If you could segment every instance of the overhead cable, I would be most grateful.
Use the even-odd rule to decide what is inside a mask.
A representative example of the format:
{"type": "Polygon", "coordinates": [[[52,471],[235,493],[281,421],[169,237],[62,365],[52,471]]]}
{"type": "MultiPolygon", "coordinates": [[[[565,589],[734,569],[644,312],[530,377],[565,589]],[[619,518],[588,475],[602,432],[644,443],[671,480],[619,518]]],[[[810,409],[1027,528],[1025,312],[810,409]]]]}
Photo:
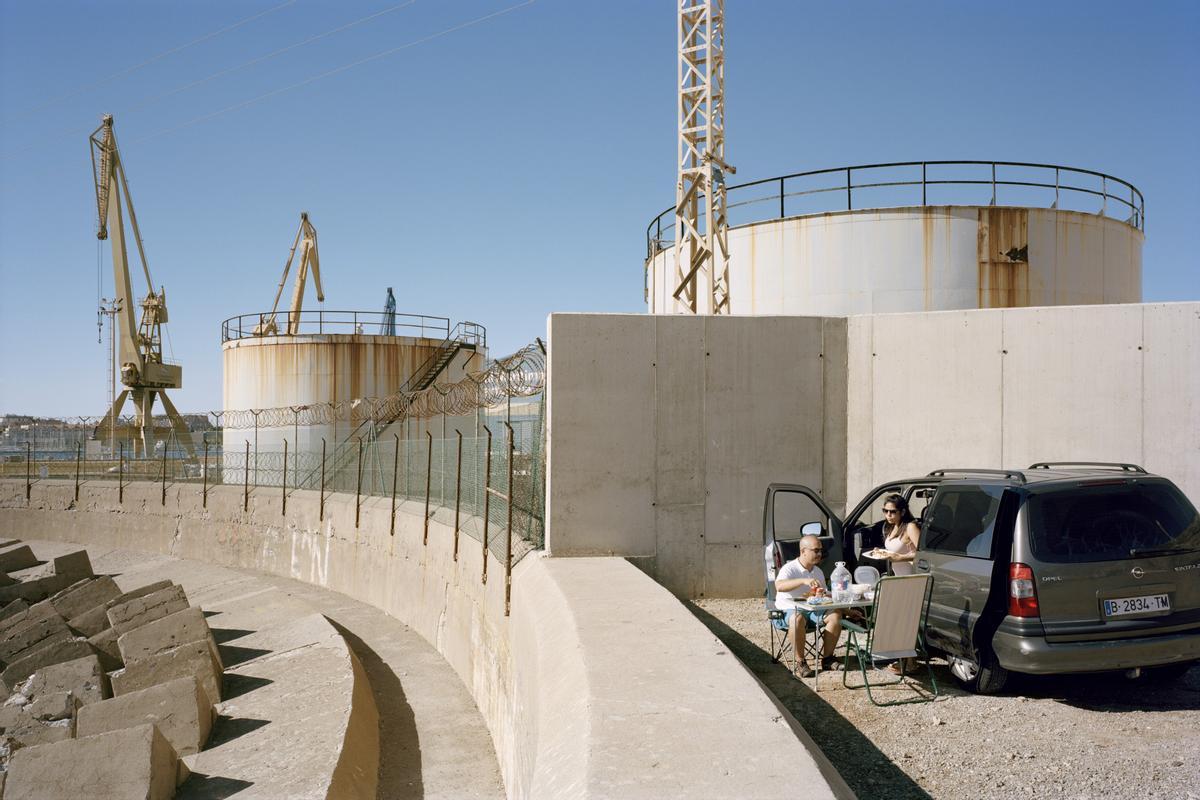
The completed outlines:
{"type": "Polygon", "coordinates": [[[361,65],[399,52],[464,29],[474,26],[533,4],[536,0],[525,1],[500,10],[442,30],[409,42],[354,61],[311,77],[299,82],[285,86],[165,129],[154,132],[133,140],[137,142],[144,141],[171,133],[251,105],[274,96],[302,87],[361,65]]]}
{"type": "Polygon", "coordinates": [[[242,63],[219,71],[197,80],[190,82],[148,99],[128,109],[130,112],[139,111],[161,100],[204,84],[215,79],[271,59],[297,48],[302,47],[382,16],[413,5],[418,0],[406,0],[406,1],[326,31],[316,34],[305,39],[242,63]]]}
{"type": "Polygon", "coordinates": [[[125,77],[154,63],[191,47],[232,31],[258,19],[294,4],[298,0],[286,0],[280,4],[188,42],[157,54],[142,62],[94,82],[45,101],[29,109],[16,119],[22,119],[41,109],[125,77]]]}

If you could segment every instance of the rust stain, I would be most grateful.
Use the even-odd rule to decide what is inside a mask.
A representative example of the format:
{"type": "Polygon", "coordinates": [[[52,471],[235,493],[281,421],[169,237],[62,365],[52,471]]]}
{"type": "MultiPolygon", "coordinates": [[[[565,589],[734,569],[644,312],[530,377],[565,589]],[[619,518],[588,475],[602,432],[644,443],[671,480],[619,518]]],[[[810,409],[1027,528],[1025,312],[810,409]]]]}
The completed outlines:
{"type": "Polygon", "coordinates": [[[932,258],[932,253],[934,233],[934,220],[931,208],[924,208],[922,214],[923,236],[923,276],[924,298],[924,310],[929,312],[932,308],[933,267],[932,258]]]}
{"type": "Polygon", "coordinates": [[[1001,308],[1024,307],[1031,305],[1028,253],[1028,210],[1019,208],[987,208],[979,208],[979,220],[977,236],[978,280],[977,299],[979,308],[1001,308]]]}

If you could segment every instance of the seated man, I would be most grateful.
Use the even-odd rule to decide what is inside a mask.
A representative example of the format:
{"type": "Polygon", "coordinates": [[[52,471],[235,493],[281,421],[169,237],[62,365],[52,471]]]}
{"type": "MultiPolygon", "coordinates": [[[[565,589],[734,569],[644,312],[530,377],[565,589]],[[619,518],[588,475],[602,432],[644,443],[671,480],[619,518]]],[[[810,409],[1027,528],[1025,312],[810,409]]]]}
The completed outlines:
{"type": "Polygon", "coordinates": [[[796,558],[785,563],[780,569],[775,580],[776,593],[776,607],[785,612],[789,638],[797,658],[798,674],[802,677],[811,677],[815,672],[805,661],[803,645],[804,621],[799,615],[803,613],[817,626],[823,626],[822,659],[822,669],[830,669],[839,663],[833,653],[842,629],[841,622],[842,617],[840,611],[829,611],[804,612],[796,608],[795,603],[810,596],[827,594],[827,586],[824,575],[818,565],[825,553],[818,537],[809,535],[800,539],[800,549],[796,558]]]}

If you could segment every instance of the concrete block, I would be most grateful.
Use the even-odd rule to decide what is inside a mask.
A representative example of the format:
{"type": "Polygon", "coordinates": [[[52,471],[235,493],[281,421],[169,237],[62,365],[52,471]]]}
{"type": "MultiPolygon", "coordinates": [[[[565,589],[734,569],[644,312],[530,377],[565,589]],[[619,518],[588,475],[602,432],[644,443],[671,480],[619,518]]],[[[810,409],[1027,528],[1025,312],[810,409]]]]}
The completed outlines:
{"type": "Polygon", "coordinates": [[[92,647],[85,639],[67,639],[69,640],[51,642],[33,649],[16,661],[6,667],[0,675],[0,680],[10,687],[24,680],[38,670],[51,665],[73,660],[95,654],[92,647]]]}
{"type": "Polygon", "coordinates": [[[181,757],[201,751],[207,739],[213,723],[213,710],[207,694],[194,676],[188,676],[93,704],[80,709],[76,721],[76,736],[83,737],[149,723],[155,724],[181,757]]]}
{"type": "Polygon", "coordinates": [[[30,607],[28,603],[23,600],[18,599],[7,603],[0,609],[0,622],[19,613],[26,611],[30,607]]]}
{"type": "MultiPolygon", "coordinates": [[[[10,753],[14,753],[20,749],[29,748],[70,740],[74,735],[74,721],[69,719],[50,722],[44,722],[29,718],[27,722],[21,726],[6,730],[0,742],[8,748],[10,753]]],[[[9,767],[11,771],[12,761],[10,757],[9,767]]],[[[11,797],[6,792],[5,797],[11,797]]]]}
{"type": "Polygon", "coordinates": [[[86,550],[79,550],[71,553],[55,557],[52,561],[54,575],[70,577],[72,581],[95,576],[86,550]]]}
{"type": "Polygon", "coordinates": [[[110,625],[120,635],[151,622],[187,608],[188,602],[182,587],[174,585],[150,594],[130,600],[108,609],[107,614],[110,625]]]}
{"type": "Polygon", "coordinates": [[[123,663],[117,642],[117,634],[112,628],[108,628],[93,636],[89,637],[88,641],[95,649],[102,666],[106,671],[120,669],[123,663]]]}
{"type": "Polygon", "coordinates": [[[69,620],[98,606],[103,606],[109,601],[121,595],[120,589],[111,576],[102,576],[81,581],[50,598],[50,602],[64,619],[69,620]]]}
{"type": "Polygon", "coordinates": [[[0,706],[0,731],[8,731],[30,726],[33,721],[28,709],[28,703],[18,704],[6,703],[0,706]]]}
{"type": "Polygon", "coordinates": [[[19,603],[24,606],[24,610],[20,610],[7,617],[0,620],[0,638],[4,637],[8,631],[34,620],[47,619],[59,616],[51,604],[45,601],[30,605],[23,600],[13,602],[9,605],[15,606],[19,603]]]}
{"type": "Polygon", "coordinates": [[[107,610],[134,599],[148,595],[174,585],[168,580],[162,580],[119,595],[100,607],[93,608],[69,619],[68,625],[82,635],[90,637],[94,636],[110,626],[107,614],[107,610]]]}
{"type": "Polygon", "coordinates": [[[154,725],[141,726],[20,750],[11,758],[5,790],[5,800],[32,800],[51,797],[93,797],[101,794],[109,800],[164,800],[173,797],[179,774],[178,756],[170,744],[154,725]]]}
{"type": "Polygon", "coordinates": [[[49,640],[56,639],[73,638],[63,618],[53,615],[23,623],[8,630],[0,638],[0,662],[11,663],[27,650],[49,640]]]}
{"type": "Polygon", "coordinates": [[[79,704],[70,691],[58,691],[44,694],[26,706],[26,710],[31,717],[37,720],[47,722],[52,721],[73,719],[79,704]]]}
{"type": "Polygon", "coordinates": [[[106,690],[107,680],[98,656],[90,655],[82,658],[48,666],[34,673],[22,688],[22,693],[33,701],[44,695],[61,692],[69,692],[83,705],[101,701],[109,694],[106,690]]]}
{"type": "Polygon", "coordinates": [[[115,697],[185,676],[195,676],[213,704],[221,701],[221,672],[215,665],[208,639],[201,639],[146,659],[126,665],[124,669],[110,673],[112,692],[115,697]]]}
{"type": "Polygon", "coordinates": [[[0,551],[0,571],[11,572],[36,566],[39,562],[28,545],[20,545],[0,551]]]}
{"type": "Polygon", "coordinates": [[[117,640],[122,659],[126,665],[157,655],[185,643],[203,640],[209,644],[215,667],[219,671],[223,670],[216,644],[201,608],[187,608],[119,635],[117,640]]]}
{"type": "Polygon", "coordinates": [[[0,586],[0,602],[4,602],[17,599],[22,599],[28,602],[35,603],[43,600],[63,589],[75,581],[71,575],[62,575],[52,574],[39,577],[33,577],[11,585],[0,586]]]}

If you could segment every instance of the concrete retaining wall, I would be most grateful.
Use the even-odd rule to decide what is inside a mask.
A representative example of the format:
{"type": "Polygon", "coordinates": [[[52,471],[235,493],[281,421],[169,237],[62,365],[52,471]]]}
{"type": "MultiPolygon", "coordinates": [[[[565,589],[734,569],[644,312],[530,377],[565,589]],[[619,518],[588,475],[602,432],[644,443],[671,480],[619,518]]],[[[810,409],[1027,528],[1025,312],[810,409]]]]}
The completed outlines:
{"type": "Polygon", "coordinates": [[[769,481],[788,481],[816,486],[837,502],[845,501],[845,416],[824,411],[845,408],[846,320],[796,317],[708,317],[554,314],[549,322],[547,549],[553,556],[620,555],[637,559],[647,572],[680,596],[747,595],[762,583],[761,550],[762,496],[769,481]]]}
{"type": "Polygon", "coordinates": [[[504,564],[491,557],[487,584],[480,583],[482,552],[476,541],[464,539],[457,562],[453,560],[452,517],[441,512],[430,523],[428,546],[423,544],[422,507],[412,503],[399,508],[395,536],[389,535],[390,500],[364,499],[360,527],[354,527],[354,497],[328,495],[324,522],[319,521],[316,492],[294,492],[284,519],[276,492],[256,493],[245,513],[239,487],[213,487],[203,509],[200,486],[171,486],[165,507],[157,484],[130,484],[120,505],[115,484],[88,483],[75,503],[70,482],[40,481],[26,505],[23,481],[0,481],[0,537],[55,539],[159,553],[289,577],[331,589],[380,608],[413,628],[437,648],[471,693],[491,731],[509,797],[574,798],[693,796],[778,797],[778,786],[801,780],[814,797],[850,797],[849,791],[799,729],[716,638],[668,592],[621,558],[552,559],[531,553],[514,568],[511,617],[504,616],[504,564]]]}
{"type": "Polygon", "coordinates": [[[547,549],[555,555],[628,555],[678,596],[752,596],[762,592],[761,521],[764,490],[771,481],[806,484],[820,491],[836,512],[881,482],[945,467],[1024,467],[1041,460],[1130,461],[1171,478],[1200,506],[1200,302],[958,311],[835,318],[791,317],[720,317],[554,314],[549,322],[547,549]]]}

